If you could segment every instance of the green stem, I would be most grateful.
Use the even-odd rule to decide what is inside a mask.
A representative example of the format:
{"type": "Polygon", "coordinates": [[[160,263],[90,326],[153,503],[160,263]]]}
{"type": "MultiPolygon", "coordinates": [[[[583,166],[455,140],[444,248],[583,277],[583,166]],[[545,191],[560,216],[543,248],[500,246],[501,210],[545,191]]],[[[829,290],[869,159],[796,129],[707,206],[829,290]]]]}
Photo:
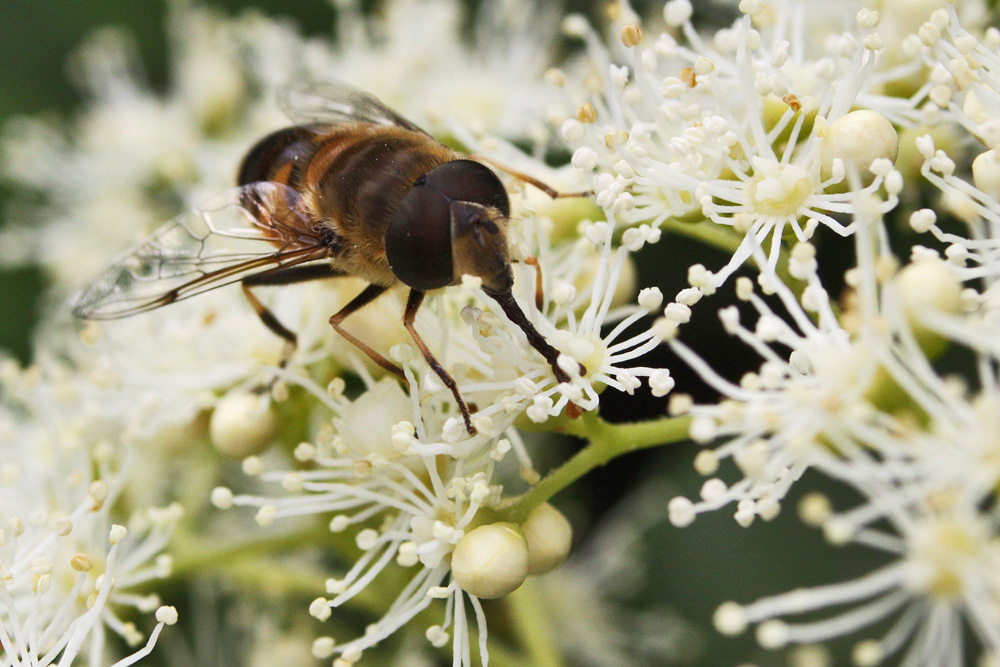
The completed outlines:
{"type": "Polygon", "coordinates": [[[243,557],[227,563],[224,569],[224,576],[260,593],[295,595],[312,599],[323,594],[323,586],[326,576],[321,572],[312,568],[303,568],[300,563],[292,567],[278,560],[243,557]]]}
{"type": "Polygon", "coordinates": [[[563,667],[563,663],[548,620],[548,615],[541,600],[541,594],[538,588],[537,579],[530,576],[516,591],[509,595],[506,599],[512,618],[515,632],[521,643],[537,667],[563,667]]]}
{"type": "Polygon", "coordinates": [[[662,223],[661,228],[698,241],[731,255],[739,246],[743,238],[730,229],[707,220],[699,222],[685,222],[674,219],[668,219],[662,223]]]}
{"type": "Polygon", "coordinates": [[[590,438],[589,444],[558,468],[554,470],[512,505],[498,512],[496,517],[487,518],[521,524],[535,508],[546,502],[557,493],[590,471],[621,455],[638,450],[679,442],[687,439],[690,422],[690,417],[665,418],[640,422],[611,424],[590,413],[577,420],[565,423],[565,431],[570,434],[590,438]]]}
{"type": "Polygon", "coordinates": [[[322,532],[313,526],[295,531],[271,535],[255,539],[219,545],[213,544],[190,533],[177,535],[172,571],[172,577],[182,577],[197,571],[225,568],[232,561],[260,554],[301,548],[305,544],[315,543],[322,532]]]}

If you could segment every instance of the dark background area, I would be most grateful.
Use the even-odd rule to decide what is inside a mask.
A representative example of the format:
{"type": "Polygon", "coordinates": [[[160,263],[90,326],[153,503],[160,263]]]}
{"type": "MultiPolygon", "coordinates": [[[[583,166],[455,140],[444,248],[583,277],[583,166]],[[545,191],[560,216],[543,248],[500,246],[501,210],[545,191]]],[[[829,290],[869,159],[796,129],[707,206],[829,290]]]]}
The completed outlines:
{"type": "MultiPolygon", "coordinates": [[[[701,665],[714,667],[752,661],[761,667],[786,664],[781,653],[762,653],[749,638],[729,639],[714,635],[709,623],[716,605],[726,600],[746,601],[799,586],[841,581],[871,569],[875,555],[855,548],[833,553],[817,532],[803,528],[795,518],[795,499],[789,499],[780,518],[769,524],[756,524],[748,530],[738,528],[732,518],[733,508],[702,517],[691,527],[680,531],[665,524],[652,532],[647,546],[650,580],[643,596],[634,602],[640,607],[667,605],[705,631],[708,644],[701,665]]],[[[66,76],[68,57],[91,31],[106,25],[122,26],[135,37],[149,82],[155,89],[166,84],[168,63],[163,21],[166,11],[164,2],[122,2],[118,0],[1,0],[0,15],[0,125],[14,115],[46,113],[68,118],[83,99],[66,76]]],[[[578,501],[598,517],[644,479],[662,478],[670,495],[696,496],[702,480],[690,467],[696,448],[688,445],[623,458],[587,477],[565,494],[564,503],[578,501]]],[[[30,358],[30,333],[36,319],[35,304],[43,287],[43,277],[33,268],[0,271],[0,347],[27,362],[30,358]]],[[[668,299],[685,285],[686,270],[696,249],[682,240],[666,236],[662,242],[647,249],[639,264],[639,285],[659,285],[668,299]]],[[[705,306],[684,335],[699,349],[722,348],[727,356],[712,357],[713,364],[735,378],[759,363],[741,345],[712,345],[722,336],[714,312],[731,299],[721,295],[705,306]]],[[[290,3],[283,0],[214,0],[211,4],[231,14],[251,6],[274,16],[291,17],[306,34],[329,34],[335,15],[324,0],[290,3]]],[[[607,392],[604,409],[609,420],[628,420],[662,413],[664,401],[644,399],[639,402],[607,392]]],[[[671,368],[681,389],[698,393],[706,401],[711,398],[684,367],[663,353],[645,362],[671,368]]],[[[6,219],[11,193],[8,185],[0,182],[0,219],[6,219]]],[[[596,16],[595,2],[567,2],[569,8],[596,16]]],[[[713,265],[701,248],[698,261],[713,265]]],[[[798,488],[814,488],[817,484],[805,481],[798,488]]]]}

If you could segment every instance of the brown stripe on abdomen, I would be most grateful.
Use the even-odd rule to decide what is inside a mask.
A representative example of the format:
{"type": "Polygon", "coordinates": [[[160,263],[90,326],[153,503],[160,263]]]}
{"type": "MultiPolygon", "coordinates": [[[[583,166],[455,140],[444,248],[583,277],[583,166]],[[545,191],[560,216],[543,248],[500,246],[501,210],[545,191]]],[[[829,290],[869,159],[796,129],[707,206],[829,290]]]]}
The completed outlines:
{"type": "Polygon", "coordinates": [[[381,238],[388,223],[402,199],[420,177],[436,166],[453,158],[448,150],[423,135],[397,128],[378,128],[369,132],[366,139],[341,152],[331,164],[322,181],[317,184],[321,201],[333,212],[338,213],[343,224],[362,226],[366,234],[376,238],[381,238]]]}
{"type": "Polygon", "coordinates": [[[317,146],[317,140],[321,135],[317,126],[294,126],[277,131],[265,137],[252,147],[242,161],[237,174],[237,184],[242,185],[262,181],[275,181],[294,187],[298,172],[308,163],[317,146]]]}

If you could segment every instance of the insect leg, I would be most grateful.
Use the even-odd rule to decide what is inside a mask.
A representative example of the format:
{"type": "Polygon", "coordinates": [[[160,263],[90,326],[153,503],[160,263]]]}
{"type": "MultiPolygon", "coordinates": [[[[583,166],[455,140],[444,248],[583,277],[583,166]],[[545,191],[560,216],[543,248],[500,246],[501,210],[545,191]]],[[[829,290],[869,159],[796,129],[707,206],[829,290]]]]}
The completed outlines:
{"type": "Polygon", "coordinates": [[[439,363],[416,330],[414,324],[415,317],[424,297],[424,292],[411,288],[409,295],[403,321],[404,325],[419,348],[431,368],[451,391],[457,402],[462,414],[468,434],[472,436],[477,434],[476,428],[472,425],[470,413],[466,404],[459,392],[455,381],[451,376],[439,363]]]}
{"type": "Polygon", "coordinates": [[[307,265],[275,269],[244,278],[241,283],[244,294],[258,316],[267,328],[287,342],[287,348],[280,363],[281,368],[286,366],[292,355],[297,345],[297,337],[295,333],[283,325],[271,311],[253,293],[250,287],[285,285],[345,275],[327,265],[307,265]]]}
{"type": "Polygon", "coordinates": [[[406,380],[403,371],[397,366],[356,337],[344,330],[341,326],[342,321],[351,314],[355,312],[374,300],[388,288],[380,285],[370,284],[359,294],[339,311],[331,317],[329,321],[334,330],[362,351],[375,363],[384,369],[406,380]]]}
{"type": "Polygon", "coordinates": [[[550,197],[554,199],[559,198],[582,197],[587,197],[593,195],[593,191],[564,192],[560,192],[540,180],[528,175],[510,168],[497,162],[490,158],[480,155],[473,155],[475,159],[488,164],[506,173],[515,178],[531,185],[542,191],[550,197]]]}

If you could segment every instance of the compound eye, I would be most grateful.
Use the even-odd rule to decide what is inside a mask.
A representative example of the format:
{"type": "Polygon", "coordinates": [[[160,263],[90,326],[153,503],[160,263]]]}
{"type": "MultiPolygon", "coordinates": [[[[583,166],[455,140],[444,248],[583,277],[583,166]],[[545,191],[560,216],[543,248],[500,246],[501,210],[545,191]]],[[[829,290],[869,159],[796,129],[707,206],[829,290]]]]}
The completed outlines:
{"type": "Polygon", "coordinates": [[[442,193],[427,185],[427,181],[422,178],[420,184],[414,186],[402,200],[387,228],[384,242],[387,260],[392,271],[400,281],[413,288],[424,291],[447,286],[453,281],[453,266],[451,244],[451,221],[449,201],[442,193]]]}
{"type": "Polygon", "coordinates": [[[470,160],[453,160],[435,168],[426,175],[427,183],[453,200],[470,202],[498,209],[504,217],[510,217],[510,208],[509,199],[505,188],[496,174],[483,164],[470,160]]]}

